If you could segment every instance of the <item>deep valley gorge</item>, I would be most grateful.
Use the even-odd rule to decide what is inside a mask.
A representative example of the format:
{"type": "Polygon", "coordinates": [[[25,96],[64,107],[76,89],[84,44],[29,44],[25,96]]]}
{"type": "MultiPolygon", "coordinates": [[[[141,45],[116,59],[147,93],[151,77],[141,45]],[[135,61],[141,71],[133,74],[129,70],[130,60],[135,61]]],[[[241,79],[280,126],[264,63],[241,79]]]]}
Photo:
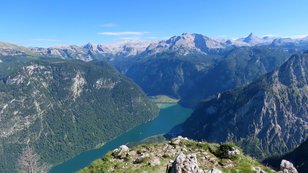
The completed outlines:
{"type": "Polygon", "coordinates": [[[262,0],[254,1],[237,0],[233,1],[178,0],[174,1],[158,0],[115,0],[111,1],[89,0],[85,1],[37,0],[9,0],[0,3],[0,173],[308,173],[308,22],[308,2],[304,0],[292,1],[285,0],[273,1],[262,0]]]}

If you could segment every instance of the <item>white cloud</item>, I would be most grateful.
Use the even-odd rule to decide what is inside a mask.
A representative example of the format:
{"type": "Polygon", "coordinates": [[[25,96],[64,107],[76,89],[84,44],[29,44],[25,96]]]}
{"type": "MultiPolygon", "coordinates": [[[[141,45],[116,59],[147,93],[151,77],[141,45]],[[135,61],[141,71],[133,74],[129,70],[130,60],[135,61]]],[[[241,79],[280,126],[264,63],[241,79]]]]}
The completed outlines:
{"type": "Polygon", "coordinates": [[[308,36],[308,34],[298,35],[289,35],[281,36],[274,34],[268,34],[261,36],[263,37],[268,36],[269,37],[273,37],[284,38],[288,38],[297,39],[304,38],[308,36]]]}
{"type": "Polygon", "coordinates": [[[150,33],[148,32],[101,32],[97,34],[100,34],[98,35],[111,36],[140,36],[150,33]]]}
{"type": "Polygon", "coordinates": [[[141,40],[143,38],[137,37],[121,37],[120,40],[141,40]]]}
{"type": "Polygon", "coordinates": [[[150,36],[146,38],[149,39],[155,40],[162,39],[159,37],[154,36],[150,36]]]}
{"type": "Polygon", "coordinates": [[[307,34],[306,34],[304,35],[292,35],[287,37],[295,39],[304,38],[308,36],[307,34]]]}
{"type": "Polygon", "coordinates": [[[106,28],[111,28],[119,26],[118,25],[114,23],[104,23],[106,24],[102,24],[101,27],[106,28]]]}
{"type": "Polygon", "coordinates": [[[29,39],[29,41],[42,42],[59,42],[61,41],[57,39],[47,38],[33,38],[29,39]]]}
{"type": "Polygon", "coordinates": [[[264,35],[260,36],[262,37],[277,37],[277,35],[273,34],[266,34],[264,35]]]}

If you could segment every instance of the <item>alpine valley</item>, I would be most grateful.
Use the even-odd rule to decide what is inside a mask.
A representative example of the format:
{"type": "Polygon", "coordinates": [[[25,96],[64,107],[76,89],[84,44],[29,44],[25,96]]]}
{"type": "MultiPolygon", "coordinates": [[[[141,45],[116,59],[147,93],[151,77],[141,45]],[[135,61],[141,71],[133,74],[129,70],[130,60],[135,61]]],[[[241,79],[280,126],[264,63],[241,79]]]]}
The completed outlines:
{"type": "Polygon", "coordinates": [[[139,125],[155,119],[159,113],[159,107],[177,104],[194,110],[191,116],[183,123],[176,126],[167,134],[150,138],[128,148],[125,144],[117,149],[106,154],[103,158],[85,168],[80,172],[134,172],[138,171],[155,172],[194,172],[210,173],[231,172],[270,172],[294,170],[307,173],[307,159],[300,151],[308,150],[306,143],[308,128],[308,52],[308,37],[299,38],[261,37],[251,34],[244,38],[234,39],[211,38],[200,34],[184,33],[165,40],[141,41],[124,41],[105,44],[87,44],[82,46],[72,45],[45,48],[39,47],[27,47],[1,42],[0,47],[0,172],[9,173],[18,171],[18,159],[26,147],[30,147],[40,156],[41,160],[53,166],[68,160],[85,151],[100,147],[139,125]],[[282,159],[294,162],[294,166],[289,162],[282,159]]]}
{"type": "Polygon", "coordinates": [[[42,58],[38,57],[16,56],[12,57],[11,56],[1,57],[0,70],[1,68],[0,79],[0,139],[1,143],[0,156],[0,168],[1,172],[15,172],[17,160],[22,149],[26,146],[32,146],[44,161],[53,164],[57,164],[74,156],[83,151],[91,149],[112,139],[117,136],[141,123],[145,122],[154,118],[158,112],[157,106],[149,100],[137,85],[119,73],[112,67],[105,62],[93,62],[87,63],[80,61],[70,61],[58,59],[42,58]]]}

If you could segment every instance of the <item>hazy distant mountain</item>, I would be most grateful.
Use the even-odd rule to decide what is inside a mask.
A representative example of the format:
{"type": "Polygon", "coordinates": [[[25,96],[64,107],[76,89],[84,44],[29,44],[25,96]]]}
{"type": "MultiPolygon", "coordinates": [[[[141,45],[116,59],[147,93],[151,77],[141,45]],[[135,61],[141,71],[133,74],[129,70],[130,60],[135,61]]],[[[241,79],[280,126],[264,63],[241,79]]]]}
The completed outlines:
{"type": "Polygon", "coordinates": [[[14,44],[2,42],[0,42],[0,56],[13,56],[28,55],[32,55],[33,53],[32,51],[25,47],[16,45],[14,44]]]}
{"type": "Polygon", "coordinates": [[[265,75],[254,82],[245,87],[229,91],[219,94],[214,98],[200,103],[192,115],[183,125],[183,135],[194,139],[203,140],[214,142],[234,141],[241,145],[245,151],[260,158],[266,156],[266,154],[283,153],[290,151],[307,139],[308,116],[308,54],[302,55],[294,55],[278,69],[265,75]]]}
{"type": "Polygon", "coordinates": [[[89,43],[83,46],[77,46],[73,45],[67,46],[62,46],[46,48],[30,48],[30,50],[40,55],[49,56],[53,56],[62,58],[67,59],[79,59],[84,61],[99,60],[113,60],[116,58],[124,58],[136,56],[143,52],[151,44],[157,41],[123,41],[119,42],[104,44],[93,44],[89,43]]]}
{"type": "Polygon", "coordinates": [[[233,42],[233,45],[238,46],[247,46],[264,45],[271,44],[274,39],[276,38],[272,37],[265,37],[261,38],[257,36],[252,33],[247,36],[248,37],[238,39],[233,42]]]}
{"type": "Polygon", "coordinates": [[[85,62],[72,60],[72,61],[57,59],[28,57],[24,56],[16,57],[0,57],[0,144],[0,164],[1,172],[14,172],[15,165],[23,147],[29,145],[47,162],[51,164],[56,164],[68,159],[75,155],[92,148],[107,141],[140,124],[154,118],[158,112],[156,105],[148,100],[138,86],[118,72],[106,62],[85,62]]]}
{"type": "Polygon", "coordinates": [[[142,57],[153,56],[165,53],[175,53],[178,55],[184,56],[195,53],[201,54],[225,52],[235,47],[268,45],[269,46],[281,46],[283,47],[296,46],[301,49],[308,44],[308,37],[300,38],[296,39],[265,36],[261,38],[251,33],[246,37],[232,40],[217,38],[212,38],[199,34],[192,34],[184,33],[179,36],[174,36],[166,40],[157,41],[141,40],[136,40],[124,41],[102,44],[93,44],[89,43],[83,46],[72,45],[51,47],[47,48],[33,47],[28,48],[7,43],[0,42],[0,55],[12,55],[31,54],[60,57],[66,59],[79,59],[84,61],[99,60],[105,59],[110,60],[114,60],[119,58],[134,57],[142,57]]]}
{"type": "Polygon", "coordinates": [[[303,47],[307,48],[308,44],[308,37],[306,37],[304,38],[295,39],[289,38],[278,38],[274,39],[271,45],[273,46],[277,46],[292,47],[296,47],[300,48],[303,47]]]}

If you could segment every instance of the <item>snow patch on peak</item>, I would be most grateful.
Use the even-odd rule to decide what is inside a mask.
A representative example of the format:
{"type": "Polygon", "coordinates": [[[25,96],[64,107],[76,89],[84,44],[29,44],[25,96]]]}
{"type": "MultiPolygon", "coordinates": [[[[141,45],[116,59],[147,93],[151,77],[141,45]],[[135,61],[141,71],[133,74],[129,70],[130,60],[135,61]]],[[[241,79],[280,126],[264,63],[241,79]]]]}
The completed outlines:
{"type": "Polygon", "coordinates": [[[192,52],[198,52],[204,54],[206,54],[208,49],[216,49],[225,48],[225,43],[216,40],[200,34],[193,34],[183,33],[182,35],[178,36],[174,36],[167,40],[163,40],[155,44],[151,44],[147,49],[147,52],[151,54],[160,53],[158,52],[172,51],[182,55],[184,55],[188,54],[192,52]]]}
{"type": "Polygon", "coordinates": [[[153,41],[145,40],[142,41],[138,40],[125,40],[123,41],[97,45],[97,50],[101,53],[108,54],[116,56],[116,55],[120,55],[128,57],[130,56],[134,56],[146,50],[146,49],[150,44],[157,43],[157,41],[153,41]]]}

